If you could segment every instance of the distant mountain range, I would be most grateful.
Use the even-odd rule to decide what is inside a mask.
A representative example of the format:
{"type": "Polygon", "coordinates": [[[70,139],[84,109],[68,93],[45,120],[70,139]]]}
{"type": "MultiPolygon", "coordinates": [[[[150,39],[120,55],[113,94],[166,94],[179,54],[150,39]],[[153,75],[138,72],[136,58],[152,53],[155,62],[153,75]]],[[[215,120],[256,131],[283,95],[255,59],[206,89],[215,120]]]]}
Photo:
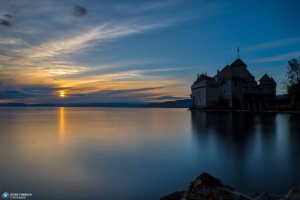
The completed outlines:
{"type": "Polygon", "coordinates": [[[161,108],[189,108],[191,105],[191,100],[189,99],[186,99],[182,100],[170,101],[158,103],[150,103],[143,106],[144,107],[161,108]]]}
{"type": "Polygon", "coordinates": [[[56,103],[50,104],[51,103],[43,104],[35,104],[15,103],[0,103],[0,107],[138,107],[159,108],[189,108],[191,104],[191,100],[190,99],[186,99],[184,100],[170,101],[158,103],[60,103],[54,104],[56,103]]]}

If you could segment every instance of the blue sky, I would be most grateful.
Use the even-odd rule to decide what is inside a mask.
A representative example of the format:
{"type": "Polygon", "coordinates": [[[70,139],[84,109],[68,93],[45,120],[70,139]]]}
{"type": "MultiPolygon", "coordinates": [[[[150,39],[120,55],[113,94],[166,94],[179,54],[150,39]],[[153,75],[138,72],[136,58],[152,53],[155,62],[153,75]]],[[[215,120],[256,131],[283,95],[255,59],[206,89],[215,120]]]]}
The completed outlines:
{"type": "Polygon", "coordinates": [[[227,64],[231,64],[237,57],[237,47],[239,46],[241,59],[247,64],[250,72],[258,79],[266,73],[273,77],[277,83],[277,94],[285,93],[282,82],[285,78],[287,62],[291,59],[300,57],[300,28],[299,24],[300,14],[300,1],[233,1],[185,1],[181,0],[163,1],[127,1],[67,0],[63,1],[55,0],[0,0],[0,102],[51,103],[126,102],[145,102],[162,101],[189,98],[191,84],[195,81],[197,74],[204,73],[213,76],[227,64]]]}

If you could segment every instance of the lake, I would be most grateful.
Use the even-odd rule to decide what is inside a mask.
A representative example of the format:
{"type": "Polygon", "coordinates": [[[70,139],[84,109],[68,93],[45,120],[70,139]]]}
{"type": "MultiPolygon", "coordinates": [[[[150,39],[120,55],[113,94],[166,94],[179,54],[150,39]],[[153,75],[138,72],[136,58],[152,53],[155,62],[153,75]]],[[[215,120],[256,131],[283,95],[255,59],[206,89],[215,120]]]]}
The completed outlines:
{"type": "Polygon", "coordinates": [[[276,113],[216,112],[191,112],[184,109],[128,108],[51,108],[17,107],[7,108],[1,107],[0,112],[0,145],[1,171],[0,192],[17,193],[33,193],[28,199],[64,199],[145,200],[159,199],[163,195],[178,190],[183,190],[187,188],[188,184],[204,171],[219,178],[237,190],[243,192],[264,192],[276,194],[287,194],[290,189],[300,185],[300,114],[276,113]]]}

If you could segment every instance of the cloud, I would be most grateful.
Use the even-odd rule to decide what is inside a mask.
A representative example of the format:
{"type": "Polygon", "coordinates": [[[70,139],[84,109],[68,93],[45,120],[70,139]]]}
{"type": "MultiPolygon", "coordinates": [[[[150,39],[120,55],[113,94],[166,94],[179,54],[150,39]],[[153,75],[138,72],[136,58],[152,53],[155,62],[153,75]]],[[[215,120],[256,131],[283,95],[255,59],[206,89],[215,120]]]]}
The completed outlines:
{"type": "Polygon", "coordinates": [[[80,96],[78,97],[86,96],[86,94],[72,94],[69,96],[80,96]]]}
{"type": "Polygon", "coordinates": [[[136,70],[133,72],[143,73],[158,72],[174,71],[177,71],[190,69],[192,68],[161,68],[159,69],[148,69],[140,70],[136,70]]]}
{"type": "MultiPolygon", "coordinates": [[[[70,96],[60,101],[71,101],[77,98],[94,101],[106,100],[120,97],[129,99],[144,100],[151,97],[156,98],[164,98],[160,92],[183,81],[171,78],[169,74],[160,72],[180,70],[184,68],[165,67],[163,62],[158,69],[157,60],[129,60],[120,59],[117,55],[112,55],[113,61],[107,63],[107,48],[111,48],[112,43],[119,45],[124,44],[115,42],[126,37],[158,30],[166,27],[173,26],[192,19],[213,16],[221,10],[213,6],[209,8],[209,4],[203,4],[203,11],[184,9],[180,6],[181,0],[157,2],[140,3],[133,9],[134,4],[130,2],[124,3],[123,12],[117,12],[112,8],[122,3],[100,3],[95,1],[93,6],[88,5],[83,7],[77,5],[73,6],[71,1],[27,1],[12,1],[9,6],[3,8],[2,13],[13,13],[13,28],[9,29],[3,28],[1,35],[0,64],[1,76],[5,77],[2,82],[5,87],[9,84],[13,85],[17,88],[8,88],[4,91],[20,91],[24,94],[38,98],[44,101],[57,101],[57,92],[65,89],[70,96]],[[81,17],[79,24],[71,24],[72,16],[81,17]],[[87,13],[93,15],[93,18],[84,17],[87,13]],[[172,9],[177,12],[167,12],[172,9]],[[71,5],[73,12],[70,16],[71,5]],[[32,2],[29,7],[27,2],[32,2]]],[[[176,97],[181,95],[173,91],[169,91],[165,94],[172,94],[176,97]]],[[[1,16],[8,22],[10,16],[1,16]]],[[[9,95],[1,89],[1,94],[9,95]]]]}
{"type": "Polygon", "coordinates": [[[172,8],[182,2],[182,0],[173,0],[171,1],[152,1],[141,3],[133,2],[135,3],[131,3],[125,2],[127,3],[121,3],[114,6],[116,11],[120,12],[131,13],[149,12],[154,11],[156,12],[163,9],[168,9],[172,8]],[[134,8],[134,9],[131,8],[135,7],[134,8]]]}
{"type": "Polygon", "coordinates": [[[73,36],[68,36],[59,40],[49,41],[33,47],[31,48],[18,51],[30,58],[41,58],[52,57],[63,54],[67,54],[81,50],[95,45],[101,43],[106,42],[109,40],[127,36],[140,33],[149,30],[163,27],[171,25],[176,22],[172,20],[168,20],[157,22],[140,22],[133,20],[121,23],[116,23],[112,22],[103,24],[96,27],[92,27],[80,32],[73,36]]]}
{"type": "Polygon", "coordinates": [[[13,16],[9,14],[2,15],[5,16],[3,17],[9,18],[9,19],[13,17],[13,16]]]}
{"type": "Polygon", "coordinates": [[[7,27],[11,27],[11,23],[9,21],[2,19],[0,19],[0,24],[6,26],[7,27]]]}
{"type": "MultiPolygon", "coordinates": [[[[73,53],[81,53],[95,45],[100,45],[112,39],[116,39],[130,35],[140,33],[144,31],[166,26],[176,23],[176,20],[169,20],[157,22],[154,21],[144,22],[135,19],[116,23],[115,22],[107,23],[93,27],[89,27],[84,30],[80,30],[67,36],[60,36],[62,39],[50,39],[37,45],[32,45],[26,44],[21,38],[7,38],[2,55],[0,51],[0,62],[4,71],[17,70],[21,73],[23,71],[30,71],[35,74],[38,73],[42,76],[50,76],[74,74],[80,74],[86,71],[88,71],[89,67],[81,66],[73,62],[67,61],[71,57],[65,57],[73,53]],[[11,48],[7,45],[19,45],[18,47],[11,48]]],[[[137,73],[127,74],[128,77],[141,76],[137,73]]],[[[121,77],[122,73],[115,73],[115,77],[121,77]]],[[[123,62],[120,66],[124,66],[123,62]]]]}
{"type": "Polygon", "coordinates": [[[4,91],[4,93],[13,94],[19,94],[24,92],[17,91],[13,91],[7,90],[9,91],[4,91]]]}
{"type": "Polygon", "coordinates": [[[264,73],[266,73],[272,76],[276,74],[282,74],[282,69],[286,69],[286,66],[282,66],[283,65],[279,66],[265,67],[262,68],[252,69],[251,72],[252,73],[260,74],[258,79],[259,81],[260,77],[264,75],[264,73]]]}
{"type": "Polygon", "coordinates": [[[136,77],[136,78],[140,77],[144,77],[145,75],[149,75],[150,73],[161,72],[173,71],[186,70],[190,68],[170,68],[148,69],[136,69],[137,67],[141,68],[141,66],[149,64],[153,65],[157,63],[149,61],[144,60],[140,61],[136,60],[126,60],[124,61],[111,63],[91,68],[77,74],[70,74],[62,75],[62,77],[67,78],[89,77],[93,77],[97,76],[100,79],[107,78],[112,80],[118,78],[116,79],[129,78],[136,77]],[[134,70],[129,70],[132,69],[134,70]]]}
{"type": "Polygon", "coordinates": [[[49,74],[58,75],[73,74],[77,74],[88,69],[87,67],[77,66],[72,66],[64,64],[54,64],[54,66],[46,67],[44,67],[44,70],[48,72],[49,74]]]}
{"type": "MultiPolygon", "coordinates": [[[[28,13],[23,11],[22,13],[24,20],[18,31],[27,33],[22,35],[22,41],[29,32],[32,36],[32,31],[36,34],[38,34],[34,43],[26,41],[28,45],[26,45],[22,48],[7,48],[11,57],[17,57],[24,60],[29,59],[40,60],[59,57],[61,58],[68,54],[83,52],[85,50],[90,49],[95,46],[101,51],[101,44],[102,44],[113,39],[118,39],[123,37],[141,33],[169,26],[172,26],[191,19],[191,18],[177,12],[177,16],[168,16],[153,14],[153,16],[145,15],[142,13],[134,17],[127,15],[119,19],[114,16],[105,21],[95,22],[90,20],[85,22],[85,24],[76,27],[66,24],[71,19],[65,20],[66,16],[64,14],[64,7],[66,7],[65,3],[57,4],[59,3],[43,3],[39,2],[34,8],[39,11],[37,14],[33,15],[35,19],[31,19],[28,13]],[[41,24],[39,18],[47,21],[48,23],[41,24]],[[27,30],[29,25],[31,30],[27,30]],[[56,31],[53,27],[57,27],[56,31]]],[[[140,9],[147,9],[154,10],[171,6],[174,1],[170,1],[165,3],[160,3],[156,2],[142,4],[140,9]]],[[[83,16],[87,13],[86,9],[78,5],[74,5],[73,10],[75,16],[83,16]]],[[[26,6],[21,3],[15,5],[24,10],[26,6]]],[[[17,32],[8,35],[13,37],[16,36],[17,32]]],[[[176,1],[177,4],[182,1],[176,1]]],[[[132,10],[132,5],[129,9],[132,10]]]]}
{"type": "Polygon", "coordinates": [[[2,40],[0,40],[0,44],[7,45],[25,45],[26,43],[25,41],[20,38],[9,37],[5,38],[2,37],[2,40]]]}
{"type": "Polygon", "coordinates": [[[181,97],[170,95],[164,95],[162,96],[149,97],[146,99],[153,100],[177,100],[184,99],[187,97],[183,98],[185,97],[181,97]]]}
{"type": "MultiPolygon", "coordinates": [[[[50,64],[54,61],[60,60],[65,61],[68,55],[74,53],[83,52],[84,50],[108,41],[112,39],[116,39],[122,37],[143,32],[144,31],[166,26],[173,24],[176,21],[170,20],[158,22],[145,22],[145,23],[134,20],[130,20],[122,23],[107,23],[93,27],[88,28],[74,33],[74,31],[69,35],[61,36],[61,39],[51,39],[38,45],[22,45],[25,47],[11,48],[3,46],[3,55],[0,54],[1,62],[5,66],[9,66],[16,69],[20,66],[23,70],[24,67],[34,69],[38,66],[48,66],[54,68],[48,73],[65,74],[76,72],[78,70],[61,71],[60,67],[50,64]]],[[[22,40],[16,41],[18,40],[12,38],[7,40],[12,44],[17,42],[20,44],[22,40]]]]}
{"type": "Polygon", "coordinates": [[[285,60],[287,61],[293,58],[295,58],[300,57],[300,51],[296,51],[298,52],[294,52],[283,54],[278,55],[265,58],[261,58],[261,59],[254,60],[254,62],[272,62],[285,60]]]}
{"type": "Polygon", "coordinates": [[[267,49],[277,47],[286,45],[291,44],[298,42],[300,42],[300,37],[293,37],[295,38],[291,38],[282,40],[273,41],[264,43],[251,46],[244,48],[243,47],[243,51],[251,51],[263,49],[267,49]]]}
{"type": "Polygon", "coordinates": [[[1,92],[0,90],[0,99],[23,99],[30,98],[34,96],[36,95],[34,95],[29,93],[25,93],[20,91],[8,90],[10,91],[5,91],[1,92]]]}
{"type": "Polygon", "coordinates": [[[0,85],[0,98],[8,100],[18,99],[22,99],[22,102],[33,103],[32,100],[45,103],[54,102],[107,102],[111,101],[116,102],[121,102],[121,100],[126,100],[134,102],[139,101],[145,101],[147,97],[151,97],[156,93],[168,86],[172,82],[164,81],[157,81],[153,83],[148,80],[146,81],[116,82],[114,83],[109,81],[107,82],[96,82],[84,83],[83,81],[79,81],[79,84],[71,84],[74,86],[64,87],[57,87],[49,85],[42,86],[30,85],[18,85],[4,84],[0,85]],[[63,90],[66,95],[66,98],[62,99],[58,96],[63,90]],[[122,89],[127,88],[129,89],[122,89]]]}
{"type": "MultiPolygon", "coordinates": [[[[105,90],[87,94],[88,97],[91,102],[128,102],[147,101],[147,97],[153,96],[152,90],[158,90],[164,87],[150,87],[148,88],[143,88],[129,89],[109,90],[105,90]]],[[[80,101],[79,99],[76,99],[76,101],[80,101]]],[[[82,101],[87,101],[85,100],[87,99],[83,100],[82,98],[82,101]]]]}
{"type": "Polygon", "coordinates": [[[78,5],[74,5],[73,8],[73,15],[77,17],[81,17],[87,14],[87,10],[84,8],[78,5]]]}
{"type": "Polygon", "coordinates": [[[121,96],[119,95],[124,96],[134,94],[152,90],[155,90],[163,88],[164,87],[152,87],[148,88],[144,88],[128,89],[124,89],[120,90],[122,89],[116,90],[104,90],[92,93],[90,94],[98,94],[110,96],[121,96]]]}
{"type": "Polygon", "coordinates": [[[88,77],[97,75],[101,75],[110,74],[115,72],[118,71],[120,72],[122,68],[123,69],[129,67],[134,67],[143,65],[150,62],[143,60],[142,61],[136,60],[118,60],[120,61],[116,61],[105,63],[99,64],[95,66],[88,68],[87,68],[79,74],[69,74],[63,75],[60,77],[65,78],[71,78],[88,77]]]}

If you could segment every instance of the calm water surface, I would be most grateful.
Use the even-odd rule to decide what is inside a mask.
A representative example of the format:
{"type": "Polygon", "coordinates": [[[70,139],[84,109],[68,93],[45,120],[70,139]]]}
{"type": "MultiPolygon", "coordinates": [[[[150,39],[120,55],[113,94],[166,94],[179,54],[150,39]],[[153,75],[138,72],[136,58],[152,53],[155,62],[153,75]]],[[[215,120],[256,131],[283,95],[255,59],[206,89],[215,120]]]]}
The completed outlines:
{"type": "Polygon", "coordinates": [[[172,191],[185,189],[191,181],[203,172],[208,172],[224,181],[237,190],[244,192],[267,192],[277,194],[286,194],[290,188],[300,185],[300,116],[295,114],[288,114],[266,113],[261,114],[220,112],[190,112],[183,109],[126,108],[28,108],[0,108],[0,159],[1,171],[0,192],[19,193],[32,193],[33,197],[27,199],[95,199],[112,200],[116,199],[133,200],[157,199],[161,196],[172,191]]]}

